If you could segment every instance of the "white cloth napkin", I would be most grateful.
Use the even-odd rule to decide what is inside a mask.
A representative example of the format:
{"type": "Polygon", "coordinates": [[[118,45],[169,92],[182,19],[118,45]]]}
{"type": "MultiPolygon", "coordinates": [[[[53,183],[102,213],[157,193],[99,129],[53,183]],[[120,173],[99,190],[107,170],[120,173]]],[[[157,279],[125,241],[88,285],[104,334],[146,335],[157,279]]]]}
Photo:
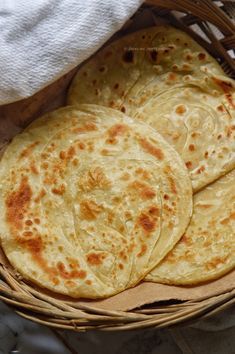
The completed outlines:
{"type": "Polygon", "coordinates": [[[125,23],[138,8],[144,0],[26,0],[0,0],[0,104],[4,104],[19,100],[33,94],[57,79],[86,59],[100,47],[114,33],[125,23]]]}

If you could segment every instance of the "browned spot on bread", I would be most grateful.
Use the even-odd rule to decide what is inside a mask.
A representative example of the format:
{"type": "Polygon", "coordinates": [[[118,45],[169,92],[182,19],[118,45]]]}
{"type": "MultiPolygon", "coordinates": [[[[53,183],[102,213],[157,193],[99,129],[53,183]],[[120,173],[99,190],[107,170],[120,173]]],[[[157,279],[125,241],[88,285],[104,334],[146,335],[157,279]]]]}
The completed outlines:
{"type": "Polygon", "coordinates": [[[228,138],[231,137],[232,133],[232,129],[229,125],[227,128],[226,126],[226,135],[228,138]]]}
{"type": "Polygon", "coordinates": [[[178,70],[179,68],[180,67],[176,64],[173,64],[172,67],[173,70],[178,70]]]}
{"type": "Polygon", "coordinates": [[[124,251],[120,251],[119,254],[120,258],[124,259],[122,260],[127,260],[127,256],[125,252],[124,251]]]}
{"type": "Polygon", "coordinates": [[[223,225],[227,225],[231,220],[235,220],[235,212],[232,212],[229,216],[229,217],[223,219],[219,222],[223,225]]]}
{"type": "Polygon", "coordinates": [[[46,193],[45,189],[41,189],[41,190],[36,198],[34,199],[35,203],[38,203],[46,194],[46,193]]]}
{"type": "Polygon", "coordinates": [[[60,284],[60,282],[58,278],[54,277],[52,278],[51,279],[54,285],[56,285],[60,284]]]}
{"type": "Polygon", "coordinates": [[[74,147],[75,146],[71,146],[71,148],[70,146],[67,152],[67,158],[71,159],[76,153],[76,151],[74,147]]]}
{"type": "Polygon", "coordinates": [[[102,149],[100,152],[100,154],[104,156],[108,156],[110,152],[110,150],[106,149],[102,149]]]}
{"type": "Polygon", "coordinates": [[[172,81],[176,80],[176,76],[177,77],[175,73],[171,72],[170,72],[168,76],[168,80],[171,81],[172,81]]]}
{"type": "Polygon", "coordinates": [[[200,133],[198,132],[193,132],[191,135],[192,138],[197,138],[195,137],[200,136],[200,133]]]}
{"type": "Polygon", "coordinates": [[[45,170],[47,170],[49,166],[50,165],[46,162],[43,162],[41,165],[41,167],[45,170]]]}
{"type": "Polygon", "coordinates": [[[202,166],[197,169],[196,173],[199,174],[203,172],[204,170],[205,172],[205,166],[202,165],[202,166]]]}
{"type": "Polygon", "coordinates": [[[73,158],[76,153],[75,147],[74,146],[70,146],[67,151],[60,151],[59,156],[61,160],[69,160],[73,158]]]}
{"type": "Polygon", "coordinates": [[[152,61],[156,62],[157,60],[158,53],[156,49],[154,49],[150,51],[150,54],[152,61]]]}
{"type": "Polygon", "coordinates": [[[176,185],[174,179],[170,176],[167,177],[170,184],[171,189],[172,193],[177,194],[177,190],[176,185]]]}
{"type": "Polygon", "coordinates": [[[78,278],[82,279],[86,278],[87,272],[83,270],[77,270],[67,271],[64,264],[62,262],[58,262],[56,267],[58,271],[60,276],[65,279],[71,279],[78,278]]]}
{"type": "Polygon", "coordinates": [[[198,59],[202,61],[203,60],[206,58],[206,54],[204,53],[199,53],[198,55],[198,59]]]}
{"type": "Polygon", "coordinates": [[[118,89],[119,88],[119,84],[117,82],[114,86],[114,89],[118,89]]]}
{"type": "Polygon", "coordinates": [[[45,180],[44,178],[43,183],[47,184],[48,185],[52,185],[57,183],[57,178],[53,175],[46,175],[45,180]]]}
{"type": "Polygon", "coordinates": [[[30,231],[24,231],[23,234],[23,236],[28,237],[32,237],[33,235],[34,234],[30,231]]]}
{"type": "Polygon", "coordinates": [[[225,110],[223,105],[219,105],[218,107],[217,105],[217,110],[221,112],[224,112],[225,110]]]}
{"type": "Polygon", "coordinates": [[[150,173],[146,170],[140,167],[141,168],[137,168],[135,171],[135,172],[137,175],[141,175],[142,176],[144,180],[146,180],[150,179],[150,173]]]}
{"type": "Polygon", "coordinates": [[[104,259],[106,258],[106,254],[102,252],[98,253],[92,252],[93,253],[89,253],[86,257],[87,261],[90,265],[93,265],[97,266],[102,264],[104,259]]]}
{"type": "Polygon", "coordinates": [[[147,199],[151,199],[155,197],[156,195],[156,194],[153,188],[152,188],[148,185],[142,182],[136,180],[132,182],[128,187],[137,191],[143,200],[147,199]]]}
{"type": "Polygon", "coordinates": [[[147,249],[147,245],[143,243],[141,246],[141,250],[140,251],[137,255],[137,257],[141,257],[142,256],[146,253],[147,249]]]}
{"type": "Polygon", "coordinates": [[[76,259],[69,257],[67,259],[69,263],[69,267],[72,269],[75,269],[80,267],[79,263],[76,259]]]}
{"type": "Polygon", "coordinates": [[[164,259],[165,261],[170,263],[173,264],[176,262],[176,259],[174,255],[173,251],[170,251],[166,256],[164,259]]]}
{"type": "Polygon", "coordinates": [[[48,154],[44,152],[42,153],[41,154],[41,158],[44,159],[48,159],[49,158],[49,154],[48,154]]]}
{"type": "Polygon", "coordinates": [[[19,245],[29,251],[33,260],[38,263],[38,264],[48,275],[51,279],[53,281],[54,276],[58,274],[55,268],[51,267],[48,266],[46,261],[45,260],[42,255],[42,251],[44,250],[44,244],[40,235],[35,235],[34,237],[30,238],[23,239],[23,238],[18,236],[16,239],[19,245]]]}
{"type": "Polygon", "coordinates": [[[30,186],[28,182],[28,178],[25,176],[23,177],[22,177],[20,185],[17,191],[14,191],[7,196],[6,201],[6,217],[7,221],[11,226],[12,227],[18,230],[22,229],[23,225],[23,219],[28,210],[32,196],[32,191],[30,186]]]}
{"type": "Polygon", "coordinates": [[[201,203],[197,204],[197,208],[198,207],[206,209],[212,207],[212,205],[210,204],[199,204],[201,203]]]}
{"type": "Polygon", "coordinates": [[[85,145],[83,142],[78,142],[78,146],[80,150],[84,150],[86,146],[85,145]]]}
{"type": "Polygon", "coordinates": [[[212,242],[211,240],[206,240],[203,244],[204,247],[208,247],[211,246],[212,242]]]}
{"type": "Polygon", "coordinates": [[[25,225],[30,226],[34,223],[30,220],[26,220],[25,223],[25,225]]]}
{"type": "Polygon", "coordinates": [[[187,168],[192,168],[192,162],[191,161],[187,161],[185,164],[187,168]]]}
{"type": "Polygon", "coordinates": [[[138,216],[138,220],[137,224],[141,226],[141,227],[145,232],[149,233],[153,231],[155,231],[154,230],[156,226],[156,222],[146,214],[145,213],[141,213],[139,217],[138,216]]]}
{"type": "Polygon", "coordinates": [[[136,245],[133,241],[128,247],[127,251],[129,254],[132,253],[136,245]]]}
{"type": "Polygon", "coordinates": [[[34,257],[35,258],[39,257],[39,255],[42,251],[44,249],[44,245],[41,236],[37,235],[39,236],[32,237],[34,238],[24,240],[21,238],[18,239],[18,244],[19,242],[22,246],[24,245],[31,253],[34,257]]]}
{"type": "Polygon", "coordinates": [[[41,143],[38,141],[35,142],[31,144],[21,152],[20,157],[21,158],[28,157],[32,152],[35,147],[41,143]]]}
{"type": "Polygon", "coordinates": [[[126,228],[122,225],[121,225],[118,230],[120,233],[123,233],[125,229],[126,228]]]}
{"type": "Polygon", "coordinates": [[[113,212],[109,211],[108,210],[108,214],[107,219],[110,224],[114,223],[113,222],[114,216],[115,216],[113,212]]]}
{"type": "Polygon", "coordinates": [[[131,50],[126,50],[123,55],[123,57],[122,57],[124,62],[129,63],[133,63],[134,61],[134,52],[131,50]]]}
{"type": "Polygon", "coordinates": [[[192,245],[192,241],[188,235],[184,234],[183,235],[180,241],[181,242],[187,245],[188,246],[192,245]]]}
{"type": "Polygon", "coordinates": [[[114,197],[113,197],[112,201],[115,203],[120,203],[121,199],[120,197],[116,196],[114,197]]]}
{"type": "Polygon", "coordinates": [[[97,126],[93,123],[92,122],[88,123],[85,123],[84,126],[79,127],[75,128],[74,128],[71,130],[75,133],[79,133],[78,134],[87,132],[91,131],[95,131],[97,130],[97,126]]]}
{"type": "Polygon", "coordinates": [[[100,205],[98,205],[95,201],[89,200],[83,200],[80,204],[80,214],[82,219],[91,220],[95,220],[97,216],[103,209],[104,208],[100,205]]]}
{"type": "Polygon", "coordinates": [[[63,195],[65,191],[65,186],[66,185],[62,184],[57,188],[52,188],[52,193],[56,194],[57,195],[63,195]]]}
{"type": "Polygon", "coordinates": [[[96,168],[91,168],[85,176],[81,179],[80,183],[79,183],[81,188],[87,190],[92,190],[97,188],[102,189],[106,189],[110,188],[111,184],[111,182],[106,176],[101,167],[94,167],[96,168]]]}
{"type": "Polygon", "coordinates": [[[60,154],[59,155],[61,160],[65,160],[66,158],[66,152],[64,151],[60,151],[60,154]]]}
{"type": "Polygon", "coordinates": [[[36,224],[40,224],[40,219],[39,218],[35,218],[34,221],[36,224]]]}
{"type": "Polygon", "coordinates": [[[184,105],[182,104],[180,105],[178,105],[175,111],[176,111],[176,113],[180,115],[185,113],[186,111],[186,109],[184,105]]]}
{"type": "Polygon", "coordinates": [[[115,137],[120,136],[122,135],[126,132],[128,131],[128,126],[127,126],[124,124],[117,124],[113,125],[108,131],[108,134],[110,138],[117,138],[115,137]]]}
{"type": "Polygon", "coordinates": [[[104,72],[105,71],[105,67],[103,66],[99,68],[100,73],[101,72],[104,72]]]}
{"type": "Polygon", "coordinates": [[[120,270],[124,269],[124,267],[122,263],[119,263],[118,265],[119,269],[122,269],[120,270]]]}
{"type": "Polygon", "coordinates": [[[38,169],[37,168],[34,163],[34,162],[31,161],[30,165],[30,169],[33,174],[38,175],[39,173],[38,169]]]}
{"type": "Polygon", "coordinates": [[[71,287],[73,287],[77,284],[75,282],[70,280],[66,280],[65,283],[66,286],[71,287]]]}
{"type": "Polygon", "coordinates": [[[76,158],[72,160],[72,163],[75,167],[79,165],[79,160],[76,158]]]}
{"type": "Polygon", "coordinates": [[[205,264],[205,268],[208,270],[212,270],[216,268],[217,268],[217,266],[221,264],[221,265],[225,263],[227,257],[221,258],[223,257],[215,257],[210,260],[210,261],[205,264]]]}
{"type": "Polygon", "coordinates": [[[166,204],[164,204],[163,207],[163,209],[171,214],[173,211],[173,209],[169,206],[166,204]]]}
{"type": "Polygon", "coordinates": [[[131,219],[132,217],[132,213],[130,211],[126,211],[124,214],[127,219],[131,219]]]}
{"type": "Polygon", "coordinates": [[[92,285],[92,281],[91,280],[87,280],[84,282],[88,285],[92,285]]]}
{"type": "Polygon", "coordinates": [[[221,87],[224,92],[227,93],[231,92],[231,91],[233,88],[233,86],[231,82],[227,82],[217,78],[213,78],[214,82],[221,87]]]}
{"type": "Polygon", "coordinates": [[[47,149],[48,152],[53,152],[55,149],[55,143],[51,143],[47,149]]]}
{"type": "Polygon", "coordinates": [[[232,212],[230,215],[230,219],[233,220],[235,220],[235,212],[232,212]]]}
{"type": "Polygon", "coordinates": [[[195,145],[194,144],[190,144],[188,148],[189,148],[189,151],[195,151],[195,145]]]}
{"type": "Polygon", "coordinates": [[[189,61],[190,61],[194,58],[193,57],[191,54],[187,54],[186,56],[186,60],[189,61]]]}
{"type": "Polygon", "coordinates": [[[151,199],[155,197],[156,195],[155,191],[149,186],[144,187],[141,191],[140,194],[143,199],[151,199]]]}
{"type": "Polygon", "coordinates": [[[123,105],[121,108],[121,112],[125,113],[126,111],[126,109],[123,105]]]}
{"type": "Polygon", "coordinates": [[[207,150],[204,154],[204,157],[207,158],[208,158],[209,154],[207,150]]]}
{"type": "Polygon", "coordinates": [[[186,63],[185,62],[182,66],[182,69],[185,70],[190,70],[192,67],[190,64],[186,63]]]}
{"type": "Polygon", "coordinates": [[[117,139],[113,138],[109,138],[108,140],[107,138],[105,142],[108,144],[114,145],[117,144],[118,140],[117,142],[117,139]]]}
{"type": "Polygon", "coordinates": [[[139,142],[141,146],[144,150],[157,158],[158,159],[163,161],[164,155],[161,149],[156,147],[147,140],[145,138],[141,138],[139,141],[139,142]]]}
{"type": "Polygon", "coordinates": [[[129,180],[131,176],[130,175],[129,173],[125,172],[125,174],[124,172],[120,178],[121,180],[125,181],[129,180]]]}

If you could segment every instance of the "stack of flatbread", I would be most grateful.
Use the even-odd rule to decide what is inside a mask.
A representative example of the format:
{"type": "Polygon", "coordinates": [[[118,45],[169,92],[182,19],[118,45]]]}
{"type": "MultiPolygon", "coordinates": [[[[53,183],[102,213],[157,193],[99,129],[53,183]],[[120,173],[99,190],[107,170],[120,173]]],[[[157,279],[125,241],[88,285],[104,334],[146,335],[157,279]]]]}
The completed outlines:
{"type": "Polygon", "coordinates": [[[139,31],[117,40],[102,49],[80,68],[68,92],[68,105],[36,120],[22,133],[16,136],[8,146],[0,163],[0,235],[1,245],[12,266],[27,279],[42,287],[77,298],[105,298],[134,286],[143,280],[178,285],[193,285],[218,278],[235,267],[235,118],[235,82],[225,75],[219,65],[210,55],[185,33],[169,26],[158,26],[139,31]]]}

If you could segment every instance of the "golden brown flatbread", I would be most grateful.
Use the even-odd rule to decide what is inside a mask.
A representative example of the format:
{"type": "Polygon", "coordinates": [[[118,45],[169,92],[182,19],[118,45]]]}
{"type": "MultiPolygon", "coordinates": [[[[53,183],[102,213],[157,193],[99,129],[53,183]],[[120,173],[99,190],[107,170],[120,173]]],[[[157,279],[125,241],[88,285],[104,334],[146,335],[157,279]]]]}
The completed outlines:
{"type": "Polygon", "coordinates": [[[226,76],[216,61],[207,52],[185,33],[169,26],[159,26],[142,30],[121,38],[110,44],[101,50],[80,68],[71,86],[68,96],[68,103],[73,104],[90,102],[119,109],[135,119],[143,121],[149,124],[159,132],[179,153],[183,159],[189,171],[192,181],[194,191],[201,189],[235,167],[235,86],[234,81],[226,76]]]}
{"type": "Polygon", "coordinates": [[[151,281],[177,285],[195,284],[218,278],[231,270],[235,267],[235,170],[234,170],[201,191],[194,195],[194,209],[192,218],[188,227],[185,233],[181,239],[168,255],[164,259],[145,279],[151,281]]]}
{"type": "Polygon", "coordinates": [[[34,122],[22,133],[16,136],[6,149],[0,164],[0,238],[2,247],[11,264],[26,278],[45,288],[74,297],[98,298],[110,296],[136,284],[170,251],[187,227],[192,211],[192,195],[191,182],[184,164],[176,151],[158,134],[149,126],[131,119],[120,112],[104,107],[92,105],[82,105],[78,108],[68,107],[48,114],[34,122]]]}

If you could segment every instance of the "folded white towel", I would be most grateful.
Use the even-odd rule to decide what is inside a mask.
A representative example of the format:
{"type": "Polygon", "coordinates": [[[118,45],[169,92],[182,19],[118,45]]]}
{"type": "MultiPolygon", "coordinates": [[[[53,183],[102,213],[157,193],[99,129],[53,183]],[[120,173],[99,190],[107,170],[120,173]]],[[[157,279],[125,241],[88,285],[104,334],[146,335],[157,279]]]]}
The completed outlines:
{"type": "Polygon", "coordinates": [[[116,32],[139,7],[144,0],[27,0],[0,0],[0,104],[4,104],[19,100],[33,94],[57,79],[83,61],[98,49],[112,34],[116,32]]]}

